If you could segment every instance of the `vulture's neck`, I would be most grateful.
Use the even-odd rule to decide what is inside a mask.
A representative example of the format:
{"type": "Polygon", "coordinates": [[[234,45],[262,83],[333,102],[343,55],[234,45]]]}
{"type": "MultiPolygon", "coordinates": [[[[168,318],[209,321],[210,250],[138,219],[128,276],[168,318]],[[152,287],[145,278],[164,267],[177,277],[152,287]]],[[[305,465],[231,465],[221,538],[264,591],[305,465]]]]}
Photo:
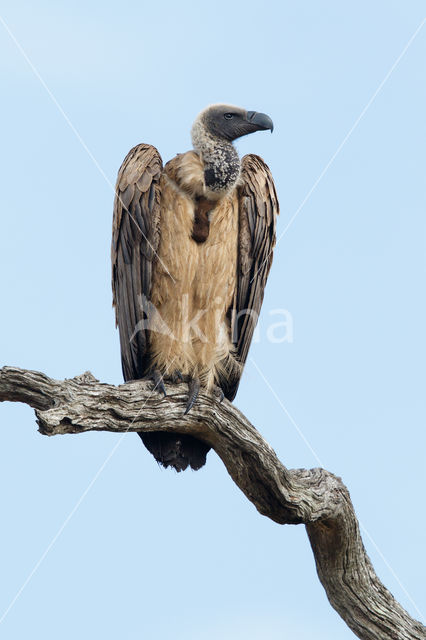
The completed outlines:
{"type": "Polygon", "coordinates": [[[206,188],[219,196],[221,192],[227,193],[234,186],[238,179],[240,171],[240,160],[237,152],[232,143],[226,140],[213,136],[207,132],[201,123],[195,123],[192,130],[192,140],[194,149],[202,158],[204,165],[204,175],[206,188]]]}

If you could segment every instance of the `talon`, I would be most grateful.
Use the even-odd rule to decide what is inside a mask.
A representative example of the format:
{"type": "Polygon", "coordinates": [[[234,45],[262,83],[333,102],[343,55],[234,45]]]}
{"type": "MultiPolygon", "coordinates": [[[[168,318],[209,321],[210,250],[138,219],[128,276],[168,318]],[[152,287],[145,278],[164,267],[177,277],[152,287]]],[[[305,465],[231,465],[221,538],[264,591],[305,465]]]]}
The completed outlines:
{"type": "Polygon", "coordinates": [[[184,415],[187,415],[193,406],[198,396],[200,389],[200,381],[197,375],[196,377],[191,378],[189,384],[189,392],[188,399],[184,415]]]}
{"type": "Polygon", "coordinates": [[[163,378],[159,370],[155,369],[152,373],[151,375],[151,379],[154,384],[154,390],[158,390],[160,392],[164,394],[164,398],[167,394],[166,389],[164,383],[163,378]]]}

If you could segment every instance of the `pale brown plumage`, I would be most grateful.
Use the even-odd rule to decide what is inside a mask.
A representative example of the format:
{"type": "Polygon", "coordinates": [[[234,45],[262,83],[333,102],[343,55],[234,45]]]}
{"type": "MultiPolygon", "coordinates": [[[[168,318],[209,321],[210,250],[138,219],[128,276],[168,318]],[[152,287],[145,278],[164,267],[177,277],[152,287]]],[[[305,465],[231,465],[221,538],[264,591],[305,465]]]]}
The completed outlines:
{"type": "MultiPolygon", "coordinates": [[[[275,241],[275,219],[278,212],[278,201],[269,168],[259,156],[247,155],[242,159],[239,180],[228,190],[217,194],[205,188],[203,159],[193,151],[178,155],[163,168],[160,155],[152,145],[139,144],[128,153],[118,173],[114,210],[112,252],[112,277],[113,297],[120,334],[123,373],[126,380],[138,379],[155,370],[167,377],[178,371],[189,378],[198,377],[206,388],[220,387],[229,401],[235,397],[263,298],[264,289],[272,259],[272,251],[275,241]]],[[[172,434],[145,434],[143,441],[162,464],[174,466],[178,471],[189,464],[196,469],[203,464],[209,447],[188,436],[178,437],[172,434]]]]}

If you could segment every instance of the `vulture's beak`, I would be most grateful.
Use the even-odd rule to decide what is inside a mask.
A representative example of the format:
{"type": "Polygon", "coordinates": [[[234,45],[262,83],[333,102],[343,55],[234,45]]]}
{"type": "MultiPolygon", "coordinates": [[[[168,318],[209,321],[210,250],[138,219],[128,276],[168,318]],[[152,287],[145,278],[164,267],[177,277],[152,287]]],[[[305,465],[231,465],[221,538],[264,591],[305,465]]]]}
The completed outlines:
{"type": "Polygon", "coordinates": [[[272,134],[273,128],[273,123],[270,117],[266,114],[253,111],[247,111],[247,121],[256,127],[256,130],[267,130],[269,129],[272,134]]]}

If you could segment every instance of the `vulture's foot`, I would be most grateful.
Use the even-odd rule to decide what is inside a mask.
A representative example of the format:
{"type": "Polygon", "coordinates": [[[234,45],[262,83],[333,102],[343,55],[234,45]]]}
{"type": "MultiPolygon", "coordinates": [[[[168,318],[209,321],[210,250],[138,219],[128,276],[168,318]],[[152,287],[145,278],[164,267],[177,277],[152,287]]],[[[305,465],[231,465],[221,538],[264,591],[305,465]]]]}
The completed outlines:
{"type": "Polygon", "coordinates": [[[178,369],[177,369],[170,375],[170,379],[173,384],[177,384],[184,381],[183,376],[180,370],[178,369]]]}
{"type": "Polygon", "coordinates": [[[153,369],[148,376],[148,379],[153,382],[154,386],[153,388],[154,392],[155,390],[161,393],[165,396],[167,395],[166,390],[164,383],[163,377],[161,373],[158,369],[153,369]]]}
{"type": "Polygon", "coordinates": [[[190,411],[194,404],[198,396],[200,389],[200,381],[197,375],[189,380],[189,392],[188,399],[186,407],[184,414],[185,416],[190,411]]]}
{"type": "Polygon", "coordinates": [[[221,387],[214,385],[212,389],[213,394],[219,403],[222,403],[225,397],[224,393],[221,387]]]}

